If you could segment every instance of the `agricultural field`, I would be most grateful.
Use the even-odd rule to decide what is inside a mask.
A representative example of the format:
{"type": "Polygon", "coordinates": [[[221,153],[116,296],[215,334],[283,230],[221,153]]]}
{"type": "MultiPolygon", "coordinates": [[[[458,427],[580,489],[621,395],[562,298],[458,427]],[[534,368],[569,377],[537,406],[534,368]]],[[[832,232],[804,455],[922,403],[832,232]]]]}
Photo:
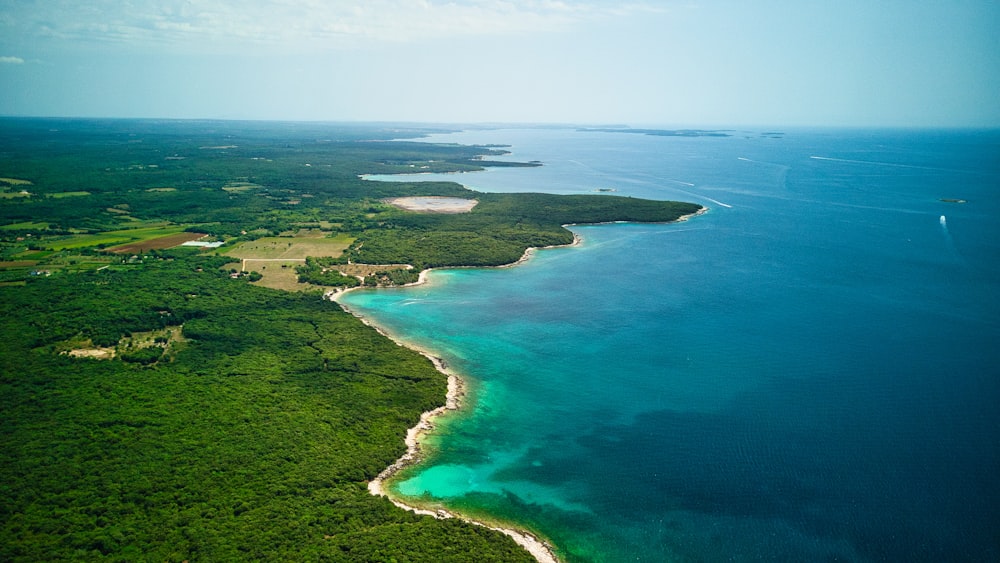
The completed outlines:
{"type": "Polygon", "coordinates": [[[79,234],[40,243],[45,248],[56,251],[68,250],[95,247],[117,252],[128,252],[122,249],[132,245],[141,246],[146,243],[146,249],[159,248],[168,248],[178,245],[187,240],[195,240],[205,235],[201,233],[185,233],[183,225],[170,225],[110,231],[93,234],[79,234]],[[167,237],[172,238],[161,243],[152,242],[167,237]],[[180,240],[176,243],[167,245],[171,240],[180,240]]]}
{"type": "Polygon", "coordinates": [[[341,256],[354,240],[350,235],[342,234],[332,237],[328,237],[321,231],[302,230],[297,232],[294,236],[265,237],[240,243],[225,251],[226,255],[248,260],[269,260],[290,259],[303,260],[307,257],[341,256]]]}
{"type": "Polygon", "coordinates": [[[110,252],[119,253],[141,253],[156,249],[156,250],[176,247],[186,242],[197,240],[206,237],[204,233],[190,232],[186,231],[142,240],[113,247],[106,249],[110,252]]]}
{"type": "Polygon", "coordinates": [[[265,237],[240,243],[226,250],[223,254],[241,260],[225,267],[243,272],[257,272],[263,277],[254,283],[261,286],[288,291],[298,291],[311,288],[307,285],[299,283],[296,267],[304,264],[307,257],[340,257],[355,239],[343,234],[331,237],[319,229],[300,229],[292,233],[277,237],[265,237]]]}
{"type": "Polygon", "coordinates": [[[258,272],[262,277],[253,283],[260,286],[285,291],[302,291],[316,288],[299,282],[296,267],[300,266],[305,263],[304,259],[267,259],[263,260],[244,260],[234,265],[235,269],[244,272],[258,272]]]}

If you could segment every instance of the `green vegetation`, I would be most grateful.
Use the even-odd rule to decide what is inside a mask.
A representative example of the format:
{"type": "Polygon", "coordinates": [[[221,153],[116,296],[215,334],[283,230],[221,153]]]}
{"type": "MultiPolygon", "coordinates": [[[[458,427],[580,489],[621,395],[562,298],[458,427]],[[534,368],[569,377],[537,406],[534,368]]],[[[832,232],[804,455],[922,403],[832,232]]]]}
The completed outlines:
{"type": "Polygon", "coordinates": [[[348,235],[342,234],[335,236],[325,236],[322,231],[316,230],[316,236],[312,233],[298,232],[294,235],[277,237],[263,237],[229,246],[223,252],[228,255],[250,260],[303,259],[312,256],[338,256],[355,240],[348,235]]]}
{"type": "Polygon", "coordinates": [[[329,302],[310,294],[277,292],[228,278],[218,258],[168,256],[127,271],[104,271],[35,279],[21,287],[0,287],[0,357],[4,358],[0,372],[0,458],[5,502],[0,507],[0,560],[9,561],[151,560],[423,561],[460,559],[474,551],[493,561],[530,560],[511,540],[473,526],[412,515],[368,494],[364,484],[403,453],[402,437],[422,411],[440,405],[446,382],[424,357],[394,345],[329,302]],[[59,353],[74,345],[115,347],[145,331],[154,334],[167,328],[182,329],[184,342],[167,347],[168,339],[132,348],[115,359],[99,360],[59,353]]]}
{"type": "Polygon", "coordinates": [[[48,223],[31,221],[24,221],[26,222],[16,223],[0,226],[0,229],[5,230],[28,230],[43,231],[48,229],[49,227],[48,223]]]}
{"type": "Polygon", "coordinates": [[[0,178],[0,183],[15,186],[30,185],[33,183],[27,180],[12,178],[0,178]]]}
{"type": "Polygon", "coordinates": [[[349,259],[356,262],[373,263],[401,262],[414,265],[418,269],[447,266],[494,266],[512,263],[522,256],[526,248],[568,244],[573,241],[572,233],[561,226],[565,224],[622,221],[652,222],[673,220],[698,210],[699,206],[686,203],[653,201],[613,196],[582,195],[566,196],[526,193],[522,194],[475,194],[480,203],[471,212],[462,214],[441,214],[397,213],[383,223],[383,228],[366,230],[350,248],[349,259]]]}
{"type": "Polygon", "coordinates": [[[388,140],[430,132],[426,130],[309,124],[117,120],[0,119],[0,187],[14,191],[30,185],[31,196],[0,198],[0,460],[4,501],[0,506],[0,561],[248,561],[531,561],[530,556],[502,534],[465,523],[414,515],[367,493],[366,483],[403,453],[405,430],[444,400],[445,379],[426,358],[395,345],[321,296],[316,286],[399,285],[415,281],[423,267],[455,265],[496,265],[517,261],[526,248],[572,242],[566,222],[667,221],[698,210],[696,205],[596,195],[474,194],[455,183],[383,183],[360,180],[360,174],[481,169],[499,149],[388,140]],[[386,197],[429,196],[475,197],[480,203],[468,214],[428,214],[405,211],[382,202],[386,197]],[[223,248],[166,248],[199,232],[226,243],[223,248]]]}
{"type": "Polygon", "coordinates": [[[48,239],[43,243],[38,243],[43,248],[57,251],[62,250],[94,247],[101,248],[129,243],[146,241],[182,232],[185,228],[178,226],[154,226],[150,227],[110,231],[93,234],[70,235],[65,237],[53,237],[48,239]]]}
{"type": "Polygon", "coordinates": [[[343,274],[335,268],[339,260],[331,258],[318,258],[308,257],[303,265],[295,267],[299,282],[332,287],[356,287],[361,283],[358,278],[343,274]]]}

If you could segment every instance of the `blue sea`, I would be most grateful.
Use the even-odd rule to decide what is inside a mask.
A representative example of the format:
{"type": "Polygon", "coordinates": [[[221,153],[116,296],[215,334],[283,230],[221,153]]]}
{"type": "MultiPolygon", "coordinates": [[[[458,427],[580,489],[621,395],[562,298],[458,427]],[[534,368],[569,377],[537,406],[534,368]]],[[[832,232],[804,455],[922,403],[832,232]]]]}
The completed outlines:
{"type": "Polygon", "coordinates": [[[444,420],[427,442],[434,454],[391,484],[393,495],[527,527],[548,539],[567,561],[998,561],[1000,551],[1000,131],[834,130],[734,131],[731,137],[671,137],[549,129],[508,129],[433,136],[427,141],[510,145],[510,160],[540,160],[544,166],[416,178],[455,180],[479,191],[577,193],[614,190],[617,195],[696,202],[710,211],[681,224],[574,226],[582,245],[538,251],[528,262],[511,268],[435,270],[425,285],[401,289],[351,292],[342,302],[400,339],[432,351],[465,377],[471,390],[463,411],[444,420]]]}

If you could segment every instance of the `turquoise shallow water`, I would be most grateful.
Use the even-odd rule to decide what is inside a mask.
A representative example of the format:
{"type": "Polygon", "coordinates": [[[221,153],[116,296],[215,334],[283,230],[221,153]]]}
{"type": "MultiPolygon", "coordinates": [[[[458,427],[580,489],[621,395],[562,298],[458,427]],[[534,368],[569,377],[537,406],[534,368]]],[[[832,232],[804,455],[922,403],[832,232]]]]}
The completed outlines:
{"type": "Polygon", "coordinates": [[[674,225],[610,225],[573,227],[585,240],[581,246],[540,251],[526,264],[507,269],[434,271],[427,286],[350,293],[343,302],[399,337],[436,352],[474,383],[475,401],[433,437],[438,454],[393,486],[399,496],[427,496],[453,507],[482,511],[531,527],[551,539],[569,560],[622,561],[807,560],[998,560],[1000,428],[997,344],[1000,340],[999,134],[995,132],[913,131],[790,131],[777,139],[749,133],[726,138],[672,138],[549,130],[476,131],[439,138],[451,142],[510,143],[514,159],[543,161],[546,166],[449,176],[482,191],[586,192],[611,187],[623,195],[692,201],[711,207],[708,214],[674,225]],[[969,203],[943,203],[940,198],[962,198],[969,203]]]}

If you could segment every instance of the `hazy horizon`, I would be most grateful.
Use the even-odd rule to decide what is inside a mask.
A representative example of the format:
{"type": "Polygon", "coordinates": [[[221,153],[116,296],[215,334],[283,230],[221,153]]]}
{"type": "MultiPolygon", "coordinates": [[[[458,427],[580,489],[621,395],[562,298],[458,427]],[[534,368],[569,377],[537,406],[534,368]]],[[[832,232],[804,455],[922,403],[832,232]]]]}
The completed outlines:
{"type": "Polygon", "coordinates": [[[919,124],[915,125],[834,125],[827,124],[805,125],[785,125],[773,123],[717,124],[677,123],[593,123],[571,122],[492,122],[460,122],[393,120],[309,119],[242,118],[236,117],[173,117],[151,116],[79,115],[58,115],[0,114],[0,119],[96,121],[197,122],[207,122],[322,125],[372,127],[403,127],[432,130],[439,128],[441,133],[475,130],[558,129],[601,129],[680,131],[713,131],[724,132],[734,136],[742,134],[758,134],[765,131],[772,131],[783,135],[790,132],[835,130],[856,131],[908,131],[932,131],[936,130],[949,131],[990,131],[1000,129],[1000,124],[984,125],[919,124]]]}
{"type": "Polygon", "coordinates": [[[240,3],[229,0],[94,2],[0,0],[0,115],[22,117],[94,117],[457,124],[629,125],[635,127],[1000,127],[1000,40],[993,31],[1000,25],[1000,3],[984,0],[947,3],[889,1],[874,3],[679,1],[648,2],[523,0],[372,0],[365,3],[275,0],[240,3]]]}

